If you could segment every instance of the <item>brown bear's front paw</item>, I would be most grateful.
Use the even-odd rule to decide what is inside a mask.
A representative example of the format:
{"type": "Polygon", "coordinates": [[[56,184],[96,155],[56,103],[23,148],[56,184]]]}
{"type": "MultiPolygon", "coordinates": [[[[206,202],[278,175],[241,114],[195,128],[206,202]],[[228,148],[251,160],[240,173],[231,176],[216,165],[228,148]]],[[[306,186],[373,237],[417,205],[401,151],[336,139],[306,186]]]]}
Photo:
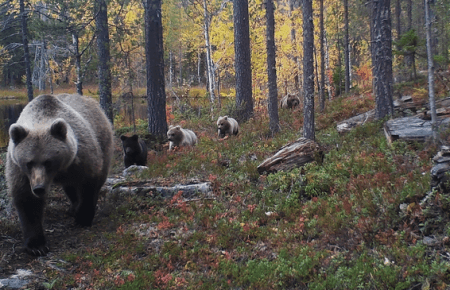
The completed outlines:
{"type": "Polygon", "coordinates": [[[45,238],[42,236],[43,237],[31,238],[27,239],[25,243],[25,252],[26,252],[31,255],[36,256],[44,256],[49,252],[49,248],[46,244],[45,238]]]}

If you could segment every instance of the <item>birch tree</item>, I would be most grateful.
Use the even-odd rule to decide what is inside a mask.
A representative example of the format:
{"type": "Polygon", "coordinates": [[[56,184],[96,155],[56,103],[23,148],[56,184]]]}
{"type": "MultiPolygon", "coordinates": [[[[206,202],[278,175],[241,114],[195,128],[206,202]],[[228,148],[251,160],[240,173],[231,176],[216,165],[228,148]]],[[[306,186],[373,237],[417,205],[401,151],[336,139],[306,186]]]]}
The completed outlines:
{"type": "Polygon", "coordinates": [[[428,68],[428,80],[429,100],[431,113],[432,129],[433,140],[436,141],[437,139],[437,120],[435,100],[434,83],[434,68],[432,47],[431,40],[431,23],[430,8],[430,4],[429,0],[424,0],[425,13],[426,35],[427,58],[428,68]]]}

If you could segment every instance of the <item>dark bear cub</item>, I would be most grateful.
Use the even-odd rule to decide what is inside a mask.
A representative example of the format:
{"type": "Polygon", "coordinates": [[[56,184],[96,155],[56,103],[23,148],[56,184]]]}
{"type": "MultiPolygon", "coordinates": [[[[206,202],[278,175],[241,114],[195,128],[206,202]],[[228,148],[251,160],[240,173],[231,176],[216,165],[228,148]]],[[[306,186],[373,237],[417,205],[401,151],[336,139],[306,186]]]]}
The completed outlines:
{"type": "Polygon", "coordinates": [[[147,162],[147,147],[144,141],[138,138],[138,135],[134,135],[129,137],[123,135],[119,138],[121,138],[123,146],[124,154],[124,164],[126,168],[132,165],[146,166],[147,162]]]}

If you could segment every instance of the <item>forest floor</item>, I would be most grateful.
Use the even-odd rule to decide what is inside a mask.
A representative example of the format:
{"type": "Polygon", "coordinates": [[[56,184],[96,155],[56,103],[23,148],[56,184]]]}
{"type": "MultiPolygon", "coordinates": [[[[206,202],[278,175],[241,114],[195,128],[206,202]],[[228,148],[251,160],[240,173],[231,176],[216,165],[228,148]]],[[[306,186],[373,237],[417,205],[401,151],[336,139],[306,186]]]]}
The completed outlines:
{"type": "MultiPolygon", "coordinates": [[[[397,141],[390,145],[383,134],[383,121],[369,122],[345,134],[336,133],[336,123],[374,108],[374,98],[370,92],[359,92],[329,102],[324,113],[316,114],[316,139],[326,150],[323,164],[313,162],[292,171],[259,175],[257,166],[284,145],[301,137],[302,121],[302,108],[279,111],[281,132],[274,136],[270,135],[266,109],[257,105],[253,119],[241,125],[240,135],[218,141],[215,123],[210,118],[208,105],[186,102],[184,106],[168,105],[168,121],[194,130],[199,138],[197,147],[168,152],[166,145],[148,154],[148,170],[127,179],[123,185],[141,183],[169,186],[194,180],[211,182],[211,193],[187,198],[180,192],[168,198],[149,193],[105,193],[100,197],[92,228],[78,228],[67,214],[69,201],[57,186],[49,195],[43,227],[51,250],[45,257],[32,257],[22,252],[22,236],[16,213],[6,196],[3,173],[0,178],[0,283],[4,283],[19,270],[29,271],[23,289],[359,289],[446,289],[450,283],[450,197],[444,192],[430,192],[430,170],[433,165],[431,160],[439,148],[430,142],[420,143],[397,141]],[[428,195],[430,200],[424,205],[423,200],[428,195]]],[[[116,119],[116,151],[111,177],[119,175],[123,168],[119,135],[132,133],[131,125],[116,119]]],[[[415,98],[424,98],[423,85],[408,84],[402,94],[410,94],[415,98]]],[[[440,144],[449,144],[449,131],[440,132],[440,144]]],[[[145,121],[138,124],[138,134],[145,136],[146,128],[145,121]]],[[[224,107],[220,115],[232,115],[233,111],[224,107]]],[[[4,170],[4,152],[0,160],[0,169],[4,170]]]]}

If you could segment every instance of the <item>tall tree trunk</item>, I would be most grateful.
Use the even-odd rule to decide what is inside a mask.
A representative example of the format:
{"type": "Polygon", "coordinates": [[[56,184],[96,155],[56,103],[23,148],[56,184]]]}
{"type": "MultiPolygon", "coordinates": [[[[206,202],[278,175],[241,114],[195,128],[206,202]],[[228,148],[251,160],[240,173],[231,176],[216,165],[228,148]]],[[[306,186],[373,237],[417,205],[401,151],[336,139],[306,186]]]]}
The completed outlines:
{"type": "Polygon", "coordinates": [[[296,40],[296,31],[294,27],[294,19],[292,19],[292,14],[294,10],[294,1],[296,0],[289,0],[289,16],[291,19],[291,43],[293,48],[293,52],[294,54],[293,60],[295,64],[294,77],[294,84],[295,92],[298,93],[300,92],[299,68],[299,64],[297,47],[296,40]]]}
{"type": "Polygon", "coordinates": [[[98,56],[99,62],[98,67],[99,91],[100,105],[105,112],[109,120],[113,123],[112,97],[111,84],[110,59],[110,53],[109,36],[107,7],[106,0],[96,0],[95,4],[96,6],[96,20],[97,40],[98,56]]]}
{"type": "Polygon", "coordinates": [[[211,105],[211,110],[213,111],[215,104],[215,89],[214,70],[212,58],[212,53],[211,48],[209,31],[210,27],[210,22],[211,18],[209,13],[207,9],[207,1],[203,0],[204,16],[204,31],[206,50],[207,66],[208,88],[211,105]]]}
{"type": "Polygon", "coordinates": [[[171,89],[173,85],[173,74],[174,76],[173,67],[173,54],[171,50],[169,52],[169,88],[171,89]]]}
{"type": "MultiPolygon", "coordinates": [[[[413,69],[413,78],[416,79],[415,64],[415,57],[413,54],[409,54],[405,57],[405,61],[409,71],[411,71],[411,69],[413,69]]],[[[407,26],[406,30],[409,31],[412,29],[412,7],[413,5],[412,0],[407,0],[407,26]]],[[[409,74],[411,79],[411,72],[409,74]]]]}
{"type": "Polygon", "coordinates": [[[276,50],[274,38],[275,25],[274,14],[274,3],[270,0],[266,0],[266,32],[267,54],[267,61],[268,83],[269,88],[268,105],[268,109],[270,121],[269,123],[270,131],[274,134],[278,132],[280,128],[279,126],[278,105],[278,99],[276,65],[276,50]]]}
{"type": "Polygon", "coordinates": [[[429,95],[429,99],[431,114],[431,119],[432,133],[434,142],[438,141],[437,140],[437,120],[435,100],[434,81],[434,68],[432,47],[431,40],[431,20],[430,11],[429,0],[424,0],[425,13],[426,33],[427,60],[428,64],[428,81],[429,95]]]}
{"type": "Polygon", "coordinates": [[[21,18],[22,34],[22,40],[24,51],[24,59],[26,71],[26,83],[28,100],[31,101],[33,98],[33,89],[32,85],[31,68],[30,57],[29,53],[28,40],[27,15],[26,11],[25,10],[24,0],[19,0],[21,18]]]}
{"type": "Polygon", "coordinates": [[[374,41],[373,46],[373,57],[374,61],[373,68],[374,90],[376,101],[376,109],[375,118],[378,119],[393,115],[393,84],[392,61],[392,44],[391,25],[390,0],[372,0],[373,6],[373,14],[372,18],[373,22],[373,37],[374,41]]]}
{"type": "Polygon", "coordinates": [[[350,90],[350,51],[349,34],[349,30],[348,9],[348,0],[344,0],[344,21],[345,29],[344,27],[345,33],[345,46],[344,50],[345,56],[344,55],[345,67],[345,93],[348,94],[350,90]]]}
{"type": "Polygon", "coordinates": [[[147,76],[148,128],[148,132],[163,140],[166,138],[167,131],[166,108],[166,101],[164,75],[164,62],[163,35],[161,13],[161,0],[145,0],[145,43],[147,76]]]}
{"type": "Polygon", "coordinates": [[[325,36],[324,27],[324,16],[323,9],[324,11],[323,1],[325,0],[319,0],[319,26],[320,34],[319,38],[320,54],[320,78],[319,93],[320,107],[320,111],[323,112],[325,108],[325,57],[324,40],[325,36]]]}
{"type": "Polygon", "coordinates": [[[314,67],[313,58],[314,36],[313,15],[312,0],[303,0],[303,49],[304,53],[303,60],[303,83],[304,105],[303,137],[311,140],[315,140],[314,111],[314,67]]]}
{"type": "Polygon", "coordinates": [[[77,79],[75,84],[76,86],[77,92],[79,95],[83,95],[82,86],[81,67],[81,55],[79,51],[79,39],[77,34],[76,33],[72,33],[72,43],[74,47],[75,51],[75,59],[76,77],[77,79]]]}
{"type": "Polygon", "coordinates": [[[249,27],[248,0],[234,0],[233,4],[235,53],[236,88],[236,107],[238,111],[238,119],[241,121],[247,121],[252,116],[253,112],[252,83],[251,61],[249,27]]]}

